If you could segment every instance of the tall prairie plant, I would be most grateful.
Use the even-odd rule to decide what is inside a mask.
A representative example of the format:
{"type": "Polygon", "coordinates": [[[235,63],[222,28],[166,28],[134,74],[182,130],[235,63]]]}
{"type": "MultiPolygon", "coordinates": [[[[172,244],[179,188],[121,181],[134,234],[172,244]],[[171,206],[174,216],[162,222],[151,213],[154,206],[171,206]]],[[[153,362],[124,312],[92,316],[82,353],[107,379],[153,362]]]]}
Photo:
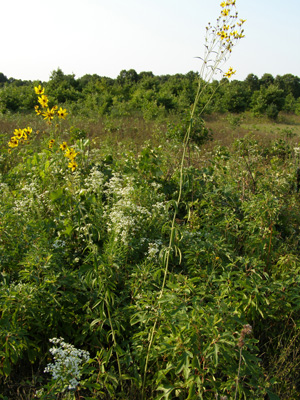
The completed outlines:
{"type": "MultiPolygon", "coordinates": [[[[198,86],[194,102],[191,108],[189,122],[187,130],[183,140],[182,151],[179,174],[179,187],[177,200],[173,203],[174,211],[171,223],[169,241],[169,245],[161,251],[161,259],[164,270],[162,282],[158,298],[158,306],[163,295],[166,284],[171,254],[180,254],[180,250],[178,246],[176,220],[182,197],[182,190],[184,183],[184,166],[186,154],[193,129],[194,119],[202,115],[216,91],[218,86],[212,94],[208,101],[204,104],[200,110],[197,108],[201,97],[208,85],[217,74],[221,73],[224,77],[229,78],[237,72],[231,67],[224,73],[223,68],[236,44],[244,37],[244,31],[243,26],[246,20],[238,18],[238,13],[236,10],[236,0],[227,0],[220,4],[221,9],[215,25],[207,23],[204,50],[204,57],[197,57],[203,62],[199,73],[198,86]]],[[[145,395],[145,388],[149,359],[151,348],[154,342],[158,319],[159,318],[155,318],[149,337],[148,349],[145,362],[142,392],[142,399],[145,395]]]]}
{"type": "MultiPolygon", "coordinates": [[[[50,151],[57,150],[56,147],[57,146],[55,137],[57,136],[60,125],[56,120],[65,120],[68,114],[66,109],[60,108],[56,105],[53,105],[50,109],[49,103],[49,99],[47,95],[45,95],[45,89],[40,85],[34,87],[35,93],[38,97],[37,100],[38,104],[34,107],[37,116],[42,116],[49,127],[53,127],[55,128],[50,130],[50,138],[48,138],[48,148],[50,151]]],[[[21,129],[15,129],[14,134],[8,142],[9,152],[10,153],[19,146],[28,143],[29,139],[33,140],[33,135],[38,135],[39,131],[34,132],[32,128],[28,126],[28,127],[21,129]]],[[[78,153],[73,148],[68,146],[67,142],[64,141],[59,144],[59,148],[64,154],[68,161],[68,167],[73,173],[78,165],[75,160],[78,153]]]]}

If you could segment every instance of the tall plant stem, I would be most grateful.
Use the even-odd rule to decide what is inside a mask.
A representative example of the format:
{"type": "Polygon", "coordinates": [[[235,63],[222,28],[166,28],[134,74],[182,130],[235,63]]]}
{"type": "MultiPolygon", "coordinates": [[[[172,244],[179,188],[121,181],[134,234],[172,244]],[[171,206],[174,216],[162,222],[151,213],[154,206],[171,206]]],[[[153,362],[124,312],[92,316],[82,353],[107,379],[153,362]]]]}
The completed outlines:
{"type": "Polygon", "coordinates": [[[237,398],[239,382],[240,372],[241,368],[242,354],[242,346],[240,349],[239,361],[238,372],[236,380],[236,387],[234,400],[238,399],[237,398]]]}
{"type": "MultiPolygon", "coordinates": [[[[117,344],[113,327],[112,322],[111,316],[109,308],[106,297],[105,299],[105,302],[107,310],[108,316],[109,321],[112,334],[113,341],[115,348],[117,345],[117,344]]],[[[121,368],[118,354],[116,348],[116,353],[118,369],[120,381],[121,387],[123,391],[123,389],[121,374],[121,368]]]]}
{"type": "MultiPolygon", "coordinates": [[[[158,299],[159,300],[162,298],[164,291],[168,274],[170,255],[174,243],[175,233],[175,227],[177,211],[182,197],[183,175],[184,163],[193,126],[194,116],[196,112],[196,108],[202,94],[208,83],[202,83],[201,74],[200,74],[197,91],[193,105],[191,111],[189,124],[183,141],[183,146],[181,159],[180,166],[180,172],[179,187],[178,196],[176,201],[176,205],[172,219],[172,222],[170,232],[169,245],[166,252],[166,256],[164,259],[164,270],[163,279],[158,299]]],[[[151,330],[150,335],[147,353],[145,363],[143,380],[142,389],[142,400],[144,399],[146,378],[150,354],[155,334],[155,332],[158,320],[156,316],[153,326],[151,330]]],[[[206,107],[211,100],[217,89],[217,87],[213,92],[208,101],[198,113],[201,116],[206,107]]]]}

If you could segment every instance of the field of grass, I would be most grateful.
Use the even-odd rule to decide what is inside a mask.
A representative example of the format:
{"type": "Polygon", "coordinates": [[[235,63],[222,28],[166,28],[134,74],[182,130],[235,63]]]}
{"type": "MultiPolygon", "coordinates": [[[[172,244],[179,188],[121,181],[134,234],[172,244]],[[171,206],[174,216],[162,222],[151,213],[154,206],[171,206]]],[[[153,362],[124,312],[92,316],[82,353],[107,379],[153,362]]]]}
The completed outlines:
{"type": "Polygon", "coordinates": [[[121,118],[102,117],[98,119],[71,117],[48,125],[36,116],[17,114],[0,117],[0,312],[0,399],[7,399],[224,399],[296,399],[300,397],[299,350],[300,262],[299,255],[300,215],[298,187],[300,183],[297,173],[299,165],[300,116],[280,115],[277,123],[247,114],[222,114],[205,116],[206,125],[212,133],[212,140],[202,144],[190,142],[181,168],[182,141],[178,132],[180,121],[175,118],[152,120],[129,116],[121,118]],[[32,133],[8,153],[8,142],[15,129],[32,127],[32,133]]]}

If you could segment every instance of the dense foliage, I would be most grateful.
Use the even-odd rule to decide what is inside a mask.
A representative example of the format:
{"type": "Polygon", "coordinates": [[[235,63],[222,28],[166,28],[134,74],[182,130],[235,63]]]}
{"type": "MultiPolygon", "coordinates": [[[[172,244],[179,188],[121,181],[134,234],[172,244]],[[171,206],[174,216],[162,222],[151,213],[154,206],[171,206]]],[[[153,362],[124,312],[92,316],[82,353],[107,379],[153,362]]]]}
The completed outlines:
{"type": "MultiPolygon", "coordinates": [[[[121,116],[138,114],[148,119],[153,119],[172,114],[185,114],[194,100],[199,77],[198,73],[192,71],[186,74],[156,76],[151,72],[145,72],[137,73],[134,69],[121,71],[116,79],[101,77],[96,74],[92,75],[85,75],[76,79],[74,75],[65,75],[61,69],[51,72],[49,81],[43,83],[52,101],[66,106],[74,112],[87,116],[104,115],[121,116]]],[[[222,78],[222,83],[209,106],[205,109],[205,113],[222,112],[240,113],[246,111],[250,111],[257,115],[266,115],[272,119],[276,119],[280,110],[300,114],[300,78],[291,74],[274,77],[267,73],[260,78],[250,73],[244,81],[234,80],[230,82],[227,78],[222,78]]],[[[6,77],[3,73],[0,73],[0,112],[4,113],[20,111],[32,111],[35,99],[32,90],[33,83],[6,77]]],[[[207,102],[218,83],[216,80],[209,84],[198,105],[199,109],[207,102]]]]}
{"type": "MultiPolygon", "coordinates": [[[[297,399],[300,393],[299,356],[299,226],[300,220],[297,169],[299,162],[299,148],[292,145],[291,138],[280,139],[263,146],[250,135],[235,141],[232,147],[214,145],[210,153],[195,144],[190,148],[184,163],[181,201],[177,208],[180,174],[178,155],[185,124],[184,119],[181,126],[172,125],[155,133],[155,141],[146,141],[140,149],[113,141],[112,137],[99,143],[96,138],[61,121],[45,127],[43,133],[27,128],[28,138],[21,138],[18,146],[7,151],[10,133],[1,130],[0,211],[0,372],[0,399],[56,399],[71,396],[88,399],[217,399],[297,399]],[[160,291],[167,250],[171,252],[165,291],[160,291]],[[66,146],[76,154],[76,168],[67,167],[66,146]],[[169,248],[170,224],[174,210],[176,214],[173,248],[169,248]],[[50,365],[49,340],[64,347],[50,350],[58,358],[50,365]],[[149,332],[155,328],[154,344],[149,348],[149,332]],[[90,358],[85,365],[79,356],[89,354],[90,358]],[[149,361],[144,375],[146,356],[149,361]]],[[[88,101],[92,110],[100,110],[101,89],[83,98],[79,94],[104,82],[96,77],[80,87],[75,79],[55,73],[48,84],[49,100],[81,106],[88,101]],[[51,81],[62,79],[62,85],[51,85],[51,81]]],[[[107,105],[109,111],[131,109],[137,88],[148,82],[158,81],[156,100],[165,84],[156,77],[124,72],[109,90],[119,89],[123,96],[127,89],[127,97],[107,105]]],[[[181,93],[188,91],[189,77],[182,77],[186,91],[181,86],[173,103],[155,103],[158,111],[173,104],[176,109],[181,93]]],[[[200,119],[195,125],[200,145],[210,136],[200,119]]],[[[35,104],[36,96],[32,89],[25,99],[35,104]]],[[[267,86],[259,92],[273,93],[275,86],[267,86]]],[[[27,90],[29,86],[13,86],[9,89],[27,90]]],[[[146,110],[151,111],[151,96],[146,110]]],[[[233,88],[240,83],[224,84],[233,88]]]]}

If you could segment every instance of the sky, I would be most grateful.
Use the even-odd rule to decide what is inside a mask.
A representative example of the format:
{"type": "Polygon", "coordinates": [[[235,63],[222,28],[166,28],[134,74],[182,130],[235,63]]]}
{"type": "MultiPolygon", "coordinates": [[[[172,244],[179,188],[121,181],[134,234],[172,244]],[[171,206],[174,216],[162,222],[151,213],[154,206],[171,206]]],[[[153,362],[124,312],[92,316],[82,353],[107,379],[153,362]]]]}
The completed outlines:
{"type": "MultiPolygon", "coordinates": [[[[221,10],[220,0],[52,0],[2,0],[0,32],[1,43],[0,50],[0,72],[15,79],[48,81],[52,71],[60,69],[66,74],[75,74],[76,79],[88,73],[116,78],[121,70],[135,69],[139,73],[143,71],[150,71],[157,75],[184,73],[191,71],[199,71],[201,67],[200,58],[204,52],[205,28],[209,22],[214,24],[221,10]]],[[[299,24],[300,0],[236,0],[236,9],[240,18],[248,20],[244,23],[245,36],[234,49],[224,68],[231,66],[236,71],[235,79],[244,80],[250,72],[260,77],[266,72],[275,76],[289,73],[300,77],[300,31],[299,24]]]]}

